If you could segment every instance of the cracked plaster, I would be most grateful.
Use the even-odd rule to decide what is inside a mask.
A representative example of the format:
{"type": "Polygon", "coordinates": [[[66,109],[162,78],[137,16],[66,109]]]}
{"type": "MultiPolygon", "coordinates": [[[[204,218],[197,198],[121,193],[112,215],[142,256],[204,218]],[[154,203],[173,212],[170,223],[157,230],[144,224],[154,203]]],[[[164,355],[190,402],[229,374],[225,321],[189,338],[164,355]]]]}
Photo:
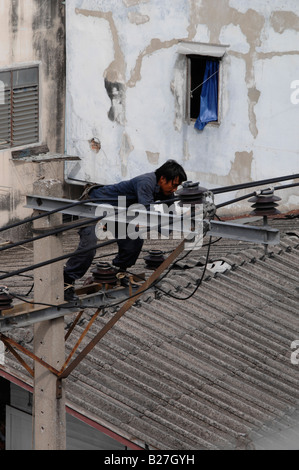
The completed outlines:
{"type": "MultiPolygon", "coordinates": [[[[254,140],[258,138],[259,130],[256,109],[262,93],[261,82],[257,83],[255,73],[255,63],[286,55],[299,55],[297,50],[277,51],[263,51],[266,36],[273,33],[283,35],[288,31],[299,31],[299,17],[293,11],[272,11],[271,16],[266,9],[245,8],[244,3],[230,0],[200,0],[186,0],[183,4],[189,6],[189,22],[186,28],[186,36],[175,36],[163,40],[159,37],[152,37],[147,44],[141,43],[135,49],[135,60],[131,61],[132,67],[128,71],[127,49],[124,45],[124,39],[111,4],[111,11],[94,11],[76,8],[76,14],[104,19],[108,22],[113,45],[114,57],[103,73],[104,80],[123,85],[123,92],[117,103],[121,110],[116,114],[112,99],[109,119],[114,120],[125,128],[125,138],[120,138],[121,175],[131,175],[127,167],[130,163],[129,154],[138,148],[134,143],[133,130],[127,128],[127,96],[133,96],[128,89],[137,89],[137,84],[144,83],[147,78],[143,70],[145,59],[149,59],[160,51],[174,50],[179,41],[202,41],[203,38],[211,43],[219,44],[224,42],[230,44],[225,59],[228,68],[232,57],[246,65],[244,78],[247,91],[247,107],[248,143],[243,147],[234,145],[233,156],[235,160],[231,157],[219,166],[220,172],[216,172],[213,164],[209,172],[203,170],[196,172],[210,182],[223,180],[223,184],[228,184],[246,176],[247,180],[254,178],[255,155],[251,148],[250,137],[254,140]],[[132,144],[127,145],[128,138],[132,144]]],[[[177,89],[178,83],[183,89],[184,73],[181,63],[174,64],[175,77],[169,83],[174,101],[175,118],[173,120],[174,132],[184,133],[181,146],[183,156],[186,148],[189,156],[181,158],[186,161],[194,162],[193,142],[188,139],[189,129],[186,134],[182,111],[184,103],[183,93],[177,89]]],[[[140,28],[152,26],[151,1],[123,0],[123,5],[129,9],[137,7],[127,13],[127,20],[135,27],[140,28]],[[144,8],[142,12],[136,9],[142,4],[144,8]]],[[[148,163],[152,164],[154,155],[155,162],[159,164],[159,157],[163,158],[163,152],[158,152],[153,148],[145,147],[144,151],[148,163]]],[[[230,107],[225,104],[223,108],[226,114],[230,112],[230,107]]],[[[230,72],[225,72],[224,79],[230,80],[230,72]]],[[[226,99],[231,100],[226,91],[224,95],[226,99]]],[[[138,124],[135,132],[141,132],[138,124]]],[[[179,141],[175,137],[174,144],[179,141]]]]}

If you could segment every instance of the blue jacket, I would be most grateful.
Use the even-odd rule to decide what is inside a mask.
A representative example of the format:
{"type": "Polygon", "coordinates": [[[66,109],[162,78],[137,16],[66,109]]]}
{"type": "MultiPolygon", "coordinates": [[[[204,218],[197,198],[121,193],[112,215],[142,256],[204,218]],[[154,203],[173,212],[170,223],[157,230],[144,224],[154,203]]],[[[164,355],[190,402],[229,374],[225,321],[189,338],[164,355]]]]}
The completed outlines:
{"type": "Polygon", "coordinates": [[[93,188],[89,193],[89,197],[92,199],[99,199],[103,198],[103,203],[116,205],[119,196],[126,196],[126,201],[127,207],[135,203],[142,204],[146,209],[150,209],[150,205],[159,200],[169,200],[174,197],[165,196],[157,183],[155,172],[150,172],[119,183],[93,188]]]}

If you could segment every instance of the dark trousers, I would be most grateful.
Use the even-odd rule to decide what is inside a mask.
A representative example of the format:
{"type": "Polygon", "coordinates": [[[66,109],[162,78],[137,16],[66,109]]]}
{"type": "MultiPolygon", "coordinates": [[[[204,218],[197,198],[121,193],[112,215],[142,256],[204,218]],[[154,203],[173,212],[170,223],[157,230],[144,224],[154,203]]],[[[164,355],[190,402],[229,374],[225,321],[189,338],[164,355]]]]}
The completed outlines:
{"type": "MultiPolygon", "coordinates": [[[[99,243],[95,233],[95,225],[86,227],[79,229],[80,241],[78,247],[74,255],[69,258],[64,269],[64,282],[71,284],[76,280],[84,276],[91,264],[96,253],[96,249],[92,249],[89,251],[84,253],[80,253],[80,250],[88,248],[90,246],[94,246],[99,243]]],[[[117,239],[118,253],[112,262],[114,266],[118,267],[125,270],[135,264],[141,251],[143,244],[143,240],[140,238],[133,240],[127,237],[126,239],[117,239]]]]}

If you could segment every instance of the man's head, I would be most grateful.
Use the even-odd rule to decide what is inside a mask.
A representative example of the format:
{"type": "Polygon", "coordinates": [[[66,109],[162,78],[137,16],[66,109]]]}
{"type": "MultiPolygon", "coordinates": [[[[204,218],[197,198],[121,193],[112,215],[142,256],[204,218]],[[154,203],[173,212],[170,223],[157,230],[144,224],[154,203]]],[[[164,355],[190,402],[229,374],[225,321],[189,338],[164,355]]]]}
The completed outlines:
{"type": "Polygon", "coordinates": [[[164,195],[169,196],[173,194],[177,189],[182,182],[188,180],[185,172],[181,165],[174,160],[168,160],[160,167],[155,171],[157,182],[160,188],[164,195]]]}

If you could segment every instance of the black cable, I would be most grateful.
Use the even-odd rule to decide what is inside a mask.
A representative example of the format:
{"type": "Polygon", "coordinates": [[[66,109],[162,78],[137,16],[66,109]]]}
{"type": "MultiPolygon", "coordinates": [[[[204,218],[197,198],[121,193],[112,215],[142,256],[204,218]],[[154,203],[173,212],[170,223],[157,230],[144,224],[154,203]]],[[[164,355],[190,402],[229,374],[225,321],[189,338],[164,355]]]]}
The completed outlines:
{"type": "MultiPolygon", "coordinates": [[[[187,300],[195,294],[202,282],[205,274],[208,262],[210,249],[212,243],[211,241],[212,237],[209,238],[208,249],[206,254],[206,258],[204,266],[203,272],[200,279],[196,282],[196,286],[195,288],[188,296],[184,297],[179,297],[164,290],[160,287],[156,286],[156,284],[162,280],[169,274],[170,270],[174,269],[176,264],[186,257],[192,250],[191,250],[185,255],[174,263],[168,270],[167,273],[157,280],[154,285],[157,289],[161,291],[166,295],[171,297],[177,300],[187,300]]],[[[150,286],[153,287],[153,285],[150,286]]]]}
{"type": "Polygon", "coordinates": [[[92,224],[100,220],[105,217],[105,215],[98,218],[88,219],[84,219],[84,221],[78,222],[75,223],[70,225],[51,230],[45,233],[29,239],[27,239],[7,245],[0,247],[0,252],[9,249],[22,245],[32,242],[34,242],[40,239],[48,237],[54,235],[56,235],[63,232],[86,225],[92,224]]]}
{"type": "MultiPolygon", "coordinates": [[[[88,249],[78,251],[49,260],[8,274],[7,276],[0,276],[0,280],[7,277],[11,277],[36,268],[52,263],[56,262],[69,257],[76,253],[84,253],[96,248],[104,246],[115,242],[118,240],[115,239],[107,241],[88,249]]],[[[203,281],[208,262],[210,249],[212,244],[222,239],[220,238],[213,242],[211,241],[212,237],[209,238],[208,247],[204,268],[200,279],[196,282],[196,286],[191,293],[184,297],[180,297],[170,293],[159,287],[158,288],[163,294],[168,296],[177,300],[187,300],[194,295],[203,281]]],[[[288,177],[277,178],[270,180],[264,180],[259,182],[249,183],[242,185],[236,185],[224,188],[216,188],[210,191],[216,194],[223,192],[232,191],[238,189],[243,189],[246,187],[261,185],[276,181],[281,181],[289,179],[294,179],[299,177],[299,175],[292,175],[288,177]]],[[[154,282],[144,290],[113,304],[100,306],[102,309],[114,307],[145,292],[153,287],[163,279],[165,278],[178,262],[185,258],[192,250],[191,250],[173,264],[164,275],[154,282]]],[[[30,302],[15,294],[10,294],[14,297],[29,303],[49,306],[61,308],[70,308],[69,306],[63,307],[55,305],[36,302],[30,302]]],[[[234,199],[215,207],[218,208],[246,198],[256,194],[256,192],[234,199]]],[[[290,185],[286,185],[275,188],[275,190],[283,189],[299,185],[299,183],[295,183],[290,185]]],[[[35,220],[51,213],[59,212],[64,209],[60,208],[42,215],[40,216],[36,216],[35,220]]],[[[79,202],[69,205],[69,207],[83,202],[79,200],[79,202]]],[[[29,221],[27,219],[26,222],[17,223],[15,226],[29,221]]],[[[96,218],[91,221],[94,222],[96,218]]],[[[87,223],[85,221],[82,225],[87,223]]],[[[92,202],[90,199],[88,202],[92,202]]]]}
{"type": "MultiPolygon", "coordinates": [[[[89,199],[77,200],[73,202],[59,208],[49,211],[45,211],[44,213],[24,219],[24,220],[16,222],[10,225],[0,228],[0,232],[2,232],[19,226],[23,224],[35,221],[42,218],[65,210],[76,206],[88,203],[95,203],[99,202],[103,203],[107,203],[119,200],[115,198],[106,199],[102,198],[92,198],[94,199],[89,199]]],[[[178,197],[173,199],[163,200],[158,200],[153,202],[153,205],[174,202],[180,199],[178,197]]],[[[43,210],[42,208],[34,210],[43,210]]]]}
{"type": "Polygon", "coordinates": [[[5,276],[0,276],[0,280],[17,275],[21,273],[30,271],[44,266],[53,263],[66,259],[76,254],[82,254],[92,250],[117,242],[117,240],[116,239],[112,239],[85,249],[79,250],[74,251],[74,252],[59,256],[59,257],[55,258],[29,266],[30,267],[23,268],[9,273],[5,276]]]}
{"type": "MultiPolygon", "coordinates": [[[[168,269],[164,275],[155,281],[141,292],[134,294],[111,305],[107,305],[101,306],[101,309],[110,308],[114,307],[124,302],[133,298],[137,295],[145,293],[148,290],[156,286],[156,284],[165,278],[173,268],[175,266],[176,262],[180,261],[190,254],[193,250],[188,250],[188,252],[178,260],[171,266],[168,269]]],[[[31,301],[26,300],[19,296],[13,293],[10,293],[12,296],[20,300],[25,300],[23,301],[34,305],[42,305],[50,307],[62,308],[69,309],[70,307],[69,305],[65,306],[57,305],[48,303],[44,303],[31,301]]],[[[76,307],[76,304],[74,303],[73,307],[76,307]]],[[[135,274],[137,277],[139,276],[135,274]]],[[[207,265],[207,260],[206,263],[207,265]]]]}
{"type": "MultiPolygon", "coordinates": [[[[254,191],[243,196],[238,197],[222,203],[216,205],[216,209],[218,209],[227,205],[243,200],[256,195],[258,191],[254,191]]],[[[299,186],[299,183],[292,183],[294,184],[284,185],[278,186],[273,188],[274,191],[277,191],[282,189],[286,189],[294,187],[299,186]]]]}
{"type": "MultiPolygon", "coordinates": [[[[26,303],[28,303],[32,305],[40,305],[50,307],[55,307],[59,309],[68,309],[71,307],[68,305],[64,306],[60,304],[58,305],[48,303],[36,302],[24,299],[24,297],[16,294],[10,291],[9,290],[9,294],[13,297],[26,303]]],[[[32,289],[26,294],[27,295],[28,295],[32,289]]],[[[76,307],[76,305],[73,306],[76,307]]]]}
{"type": "MultiPolygon", "coordinates": [[[[51,230],[45,233],[32,238],[13,243],[0,247],[0,252],[3,251],[32,242],[36,241],[40,239],[45,238],[49,236],[56,235],[65,231],[71,230],[85,225],[93,224],[101,220],[107,216],[107,212],[106,215],[101,216],[89,219],[87,218],[80,222],[76,222],[72,224],[66,225],[62,227],[51,230]]],[[[61,208],[50,212],[45,215],[49,215],[52,212],[56,212],[62,210],[61,208]]],[[[118,215],[118,211],[116,211],[115,215],[118,215]]],[[[170,218],[174,216],[168,215],[170,218]]],[[[45,216],[44,214],[41,216],[45,216]]],[[[40,218],[39,216],[36,217],[40,218]]],[[[163,202],[165,201],[160,201],[163,202]]]]}
{"type": "MultiPolygon", "coordinates": [[[[31,275],[25,275],[21,274],[18,276],[22,277],[26,277],[30,279],[33,279],[33,276],[31,275]]],[[[8,271],[0,270],[1,274],[2,273],[8,274],[9,273],[8,271]]]]}
{"type": "Polygon", "coordinates": [[[163,289],[159,287],[159,288],[162,292],[168,296],[177,300],[187,300],[193,296],[195,294],[199,287],[202,283],[207,267],[209,256],[210,249],[211,245],[211,238],[213,237],[210,237],[210,241],[208,244],[208,248],[206,256],[206,259],[203,271],[200,279],[196,282],[196,286],[194,289],[188,296],[184,297],[179,297],[174,295],[169,292],[164,291],[163,289]]]}
{"type": "Polygon", "coordinates": [[[84,221],[74,223],[74,224],[66,226],[61,227],[56,229],[50,230],[47,232],[32,238],[9,244],[2,247],[0,247],[0,252],[3,251],[32,242],[51,236],[56,235],[63,232],[87,225],[96,225],[96,223],[106,217],[106,215],[104,215],[99,217],[90,219],[84,219],[84,221]]]}
{"type": "Polygon", "coordinates": [[[56,213],[69,208],[86,203],[87,202],[92,202],[97,200],[95,199],[96,200],[88,201],[84,200],[78,201],[73,202],[59,208],[48,211],[42,214],[37,215],[29,218],[27,218],[21,221],[16,222],[13,224],[0,228],[0,232],[14,228],[23,224],[31,222],[39,219],[56,213]]]}
{"type": "Polygon", "coordinates": [[[227,205],[243,200],[253,196],[256,195],[256,192],[252,192],[242,196],[238,197],[222,203],[216,205],[216,209],[218,209],[227,205]]]}
{"type": "MultiPolygon", "coordinates": [[[[23,301],[29,303],[33,305],[45,305],[43,306],[62,308],[69,309],[70,307],[69,305],[65,306],[57,305],[48,303],[44,303],[26,300],[16,294],[10,292],[11,296],[23,301]]],[[[134,294],[123,299],[111,305],[101,306],[102,309],[116,306],[128,300],[133,298],[137,295],[139,295],[139,292],[138,294],[134,294]]],[[[161,281],[169,272],[171,269],[170,267],[169,270],[160,278],[141,292],[142,293],[146,292],[148,290],[153,287],[156,283],[161,281]]],[[[185,258],[188,255],[184,255],[181,259],[185,258]]],[[[76,303],[74,303],[72,307],[76,307],[76,303]]],[[[189,251],[187,254],[191,253],[189,251]]],[[[96,308],[98,307],[93,307],[96,308]]]]}
{"type": "Polygon", "coordinates": [[[213,194],[219,194],[224,192],[228,192],[238,190],[245,189],[251,187],[260,186],[270,184],[272,184],[276,182],[284,181],[292,179],[296,179],[299,178],[299,174],[293,174],[295,175],[290,175],[282,177],[278,177],[269,179],[252,182],[238,184],[224,187],[215,188],[210,190],[213,194]]]}
{"type": "MultiPolygon", "coordinates": [[[[94,199],[78,200],[74,202],[53,210],[25,219],[22,221],[15,222],[14,224],[0,228],[0,232],[14,228],[23,224],[31,222],[55,213],[60,212],[69,208],[79,205],[87,203],[104,202],[111,202],[117,199],[112,198],[108,199],[99,198],[94,199]]],[[[276,182],[285,181],[291,179],[295,179],[299,178],[299,174],[294,174],[296,175],[291,175],[253,182],[245,183],[223,187],[216,188],[208,190],[215,194],[219,194],[225,192],[227,192],[244,189],[250,187],[259,186],[269,184],[276,182]]],[[[182,199],[175,197],[172,199],[161,201],[154,201],[154,204],[161,204],[171,202],[175,202],[182,199]]],[[[294,185],[288,185],[288,187],[297,186],[296,182],[294,185]]],[[[279,187],[276,189],[283,189],[283,187],[279,187]]]]}
{"type": "MultiPolygon", "coordinates": [[[[113,304],[103,306],[100,308],[105,309],[112,308],[119,305],[128,300],[145,293],[148,290],[155,287],[159,290],[161,290],[164,294],[169,296],[178,300],[186,300],[193,296],[196,292],[201,284],[205,273],[208,262],[209,254],[211,243],[208,243],[209,247],[206,255],[206,259],[205,263],[204,270],[201,277],[197,282],[196,286],[193,292],[184,298],[175,296],[165,291],[161,287],[157,287],[157,284],[161,282],[169,273],[174,267],[176,263],[181,261],[194,250],[190,250],[183,256],[178,260],[175,261],[172,266],[169,267],[165,274],[155,281],[149,286],[142,291],[137,293],[136,294],[121,300],[113,304]]],[[[132,272],[137,278],[139,276],[132,272]]],[[[212,236],[209,240],[211,241],[212,236]]]]}
{"type": "MultiPolygon", "coordinates": [[[[59,256],[59,257],[55,258],[24,268],[9,273],[5,276],[0,276],[0,280],[17,275],[21,273],[33,270],[44,266],[50,264],[66,259],[74,255],[86,253],[92,250],[117,242],[117,239],[111,239],[104,242],[85,249],[79,250],[74,251],[74,252],[59,256]]],[[[154,227],[148,227],[144,230],[139,231],[139,234],[142,234],[154,229],[160,229],[164,227],[161,223],[154,227]]],[[[103,218],[107,216],[102,216],[91,221],[103,218]]],[[[183,220],[184,215],[185,214],[181,215],[181,220],[183,220]]],[[[86,222],[85,220],[82,224],[84,225],[86,222]]],[[[174,216],[170,216],[171,219],[174,216]]],[[[42,238],[45,234],[41,236],[42,238]]]]}

